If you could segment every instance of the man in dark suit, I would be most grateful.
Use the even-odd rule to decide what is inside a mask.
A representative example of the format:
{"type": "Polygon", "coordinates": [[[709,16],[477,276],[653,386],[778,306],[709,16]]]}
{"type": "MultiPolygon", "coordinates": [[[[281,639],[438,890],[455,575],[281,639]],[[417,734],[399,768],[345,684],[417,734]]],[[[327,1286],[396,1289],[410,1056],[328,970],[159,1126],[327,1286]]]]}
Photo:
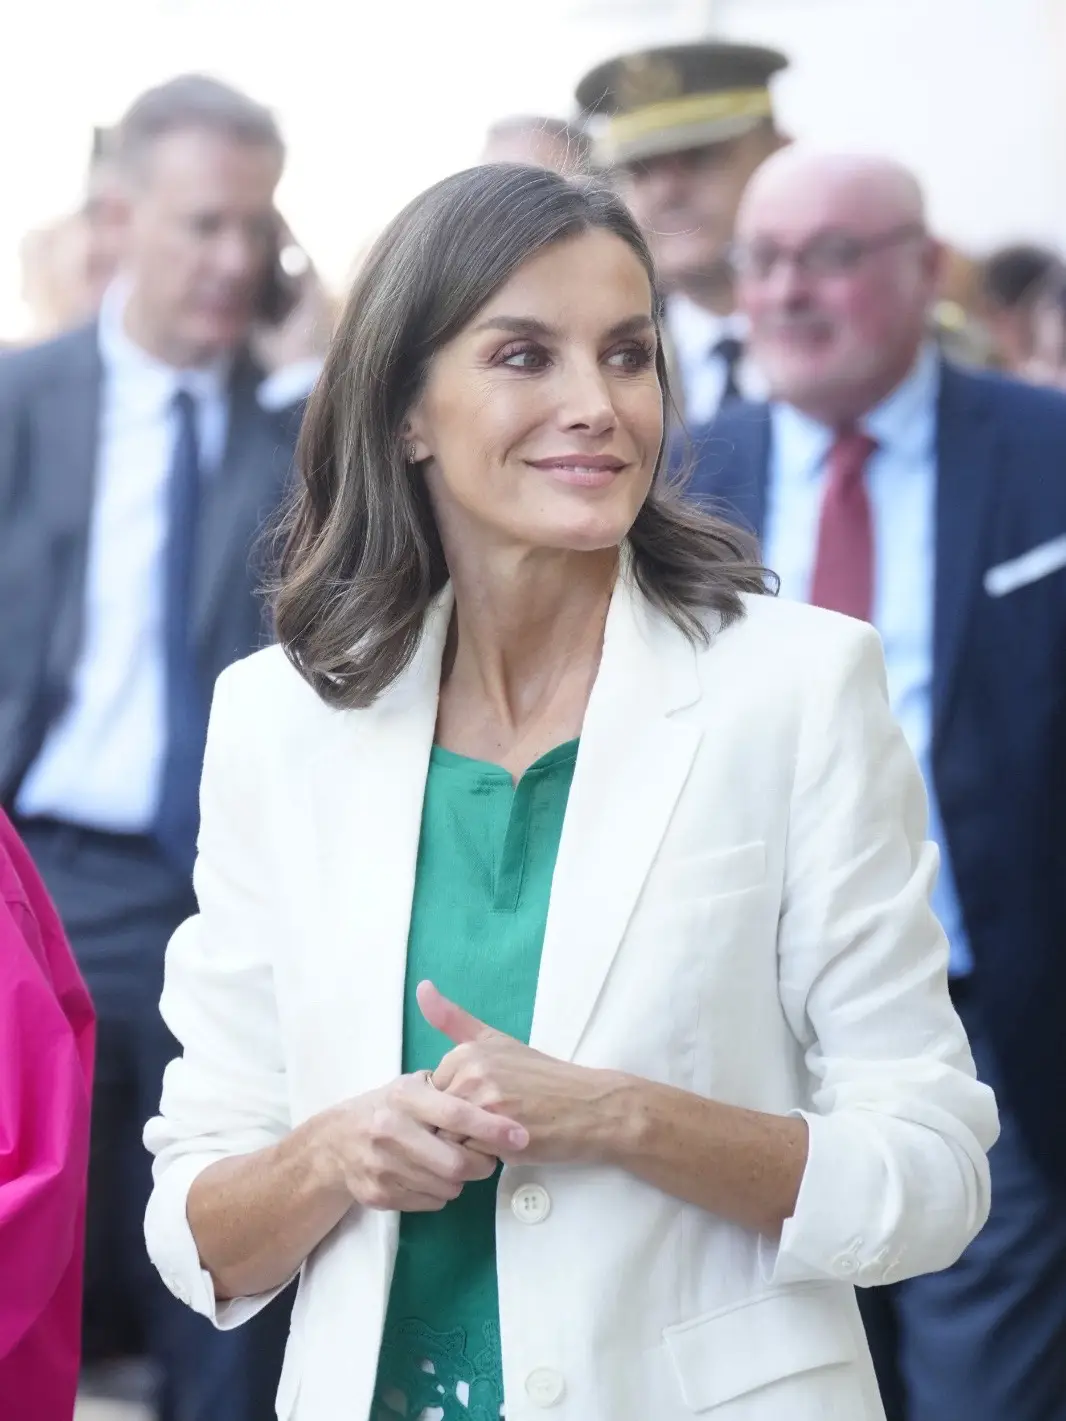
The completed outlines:
{"type": "Polygon", "coordinates": [[[885,161],[793,152],[772,158],[754,179],[741,208],[735,257],[740,301],[750,321],[752,347],[774,392],[770,406],[737,403],[700,435],[692,492],[730,510],[761,535],[765,562],[781,576],[781,592],[873,621],[883,636],[892,704],[927,777],[931,834],[942,850],[935,905],[947,932],[951,990],[971,1038],[978,1070],[998,1091],[1003,1135],[991,1152],[992,1216],[959,1265],[943,1273],[859,1294],[890,1421],[1063,1421],[1066,1403],[1066,956],[1066,398],[951,366],[925,341],[925,317],[938,281],[939,246],[927,235],[920,192],[911,174],[885,161]]]}
{"type": "Polygon", "coordinates": [[[158,1369],[160,1421],[267,1421],[285,1333],[284,1306],[242,1333],[219,1334],[168,1296],[147,1262],[140,1228],[151,1181],[140,1129],[158,1107],[162,1072],[175,1046],[158,1013],[165,945],[176,924],[196,909],[190,878],[197,824],[197,789],[211,688],[222,668],[262,643],[264,628],[252,545],[286,483],[300,411],[282,371],[267,381],[247,348],[276,252],[275,188],[284,162],[281,138],[269,111],[216,81],[187,75],[140,97],[116,131],[113,160],[119,179],[123,263],[95,324],[0,362],[0,797],[11,810],[58,904],[99,1017],[86,1274],[86,1352],[91,1357],[144,1346],[158,1369]]]}

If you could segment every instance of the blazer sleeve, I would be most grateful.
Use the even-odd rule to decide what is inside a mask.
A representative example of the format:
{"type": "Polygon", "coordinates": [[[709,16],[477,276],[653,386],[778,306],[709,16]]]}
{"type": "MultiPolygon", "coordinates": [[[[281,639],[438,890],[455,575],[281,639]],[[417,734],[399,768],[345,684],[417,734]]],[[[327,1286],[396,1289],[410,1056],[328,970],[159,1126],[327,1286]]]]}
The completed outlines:
{"type": "Polygon", "coordinates": [[[778,1246],[764,1252],[764,1265],[774,1283],[824,1277],[865,1285],[883,1284],[950,1266],[983,1226],[991,1204],[987,1152],[999,1134],[993,1092],[977,1080],[968,1041],[947,992],[947,940],[928,901],[939,863],[937,847],[926,841],[926,796],[917,766],[889,709],[880,639],[865,625],[833,619],[842,633],[825,653],[803,714],[791,808],[779,944],[781,1000],[814,1082],[811,1110],[801,1112],[809,1129],[809,1155],[794,1215],[784,1226],[778,1246]]]}
{"type": "Polygon", "coordinates": [[[266,889],[271,877],[252,751],[252,706],[242,708],[239,664],[219,677],[211,712],[201,788],[201,822],[194,878],[199,913],[179,927],[168,945],[161,1013],[183,1050],[165,1071],[159,1115],[146,1125],[144,1143],[154,1156],[153,1189],[144,1223],[148,1253],[171,1293],[222,1328],[235,1327],[263,1308],[277,1292],[217,1304],[210,1274],[202,1268],[186,1215],[186,1200],[193,1181],[212,1161],[272,1146],[290,1131],[287,1082],[268,944],[273,935],[266,889]]]}

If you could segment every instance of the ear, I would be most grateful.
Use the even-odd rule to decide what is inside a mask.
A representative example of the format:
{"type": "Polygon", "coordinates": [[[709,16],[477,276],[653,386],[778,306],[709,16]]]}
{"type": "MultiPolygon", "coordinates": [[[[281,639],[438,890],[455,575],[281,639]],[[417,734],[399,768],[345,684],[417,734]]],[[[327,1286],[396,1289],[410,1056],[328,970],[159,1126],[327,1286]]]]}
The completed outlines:
{"type": "Polygon", "coordinates": [[[930,287],[938,298],[943,295],[950,279],[950,260],[948,250],[942,242],[932,237],[927,237],[922,256],[926,277],[930,287]]]}
{"type": "Polygon", "coordinates": [[[426,443],[422,430],[423,422],[417,404],[408,413],[401,425],[400,434],[404,447],[407,461],[413,463],[420,462],[431,457],[432,452],[426,443]]]}

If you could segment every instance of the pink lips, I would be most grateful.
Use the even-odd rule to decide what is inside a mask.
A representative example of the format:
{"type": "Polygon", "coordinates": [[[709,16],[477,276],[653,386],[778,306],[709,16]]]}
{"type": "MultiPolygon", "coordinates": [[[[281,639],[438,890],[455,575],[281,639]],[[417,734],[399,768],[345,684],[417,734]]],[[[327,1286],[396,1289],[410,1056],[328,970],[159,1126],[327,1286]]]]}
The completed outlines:
{"type": "Polygon", "coordinates": [[[549,473],[558,481],[575,487],[592,488],[605,488],[626,465],[625,461],[614,456],[577,453],[571,453],[527,462],[533,467],[549,473]]]}

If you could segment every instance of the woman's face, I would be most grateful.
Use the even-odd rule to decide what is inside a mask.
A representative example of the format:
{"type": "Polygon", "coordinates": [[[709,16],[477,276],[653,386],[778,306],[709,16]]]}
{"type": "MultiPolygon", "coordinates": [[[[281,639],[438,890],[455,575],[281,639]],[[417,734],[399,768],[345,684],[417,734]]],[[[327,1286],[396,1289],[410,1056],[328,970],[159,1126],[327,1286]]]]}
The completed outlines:
{"type": "Polygon", "coordinates": [[[637,256],[622,239],[598,229],[553,244],[527,261],[458,335],[433,358],[422,394],[409,413],[406,435],[415,457],[421,461],[446,549],[469,544],[590,551],[617,545],[624,539],[648,493],[663,433],[661,392],[655,368],[656,338],[649,280],[637,256]]]}

